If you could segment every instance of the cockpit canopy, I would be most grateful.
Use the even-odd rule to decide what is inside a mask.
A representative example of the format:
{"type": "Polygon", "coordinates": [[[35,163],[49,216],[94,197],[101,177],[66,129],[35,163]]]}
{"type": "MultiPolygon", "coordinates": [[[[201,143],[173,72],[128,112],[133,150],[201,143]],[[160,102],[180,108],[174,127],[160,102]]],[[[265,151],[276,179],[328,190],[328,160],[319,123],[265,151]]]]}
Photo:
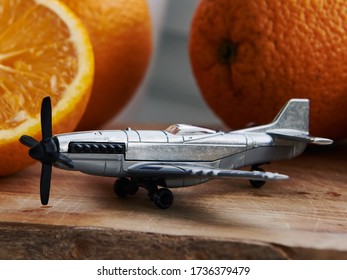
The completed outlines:
{"type": "Polygon", "coordinates": [[[209,129],[201,127],[183,124],[174,124],[165,129],[165,131],[174,135],[179,135],[183,136],[188,135],[209,134],[213,134],[217,132],[214,130],[209,129]]]}

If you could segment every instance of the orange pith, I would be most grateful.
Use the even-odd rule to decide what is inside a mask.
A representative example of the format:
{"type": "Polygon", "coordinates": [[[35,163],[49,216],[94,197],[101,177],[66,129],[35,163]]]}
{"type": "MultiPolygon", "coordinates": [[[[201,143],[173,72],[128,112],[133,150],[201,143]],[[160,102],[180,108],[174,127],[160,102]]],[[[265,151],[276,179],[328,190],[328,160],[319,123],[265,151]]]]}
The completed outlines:
{"type": "Polygon", "coordinates": [[[40,129],[40,107],[43,96],[51,96],[53,109],[53,133],[59,133],[73,130],[82,116],[89,98],[90,90],[92,85],[94,65],[92,49],[87,32],[76,16],[64,5],[57,1],[49,0],[24,0],[18,1],[2,0],[0,12],[0,147],[0,175],[12,173],[28,165],[31,161],[27,155],[27,149],[17,142],[22,133],[30,135],[41,140],[40,129]]]}
{"type": "Polygon", "coordinates": [[[346,122],[347,118],[347,45],[347,1],[342,0],[326,1],[306,1],[292,0],[288,1],[266,0],[202,0],[195,14],[192,26],[190,40],[190,56],[195,77],[205,99],[218,116],[233,128],[240,128],[252,122],[261,124],[271,121],[281,107],[291,98],[309,98],[311,102],[310,130],[312,134],[335,138],[347,136],[346,122]]]}

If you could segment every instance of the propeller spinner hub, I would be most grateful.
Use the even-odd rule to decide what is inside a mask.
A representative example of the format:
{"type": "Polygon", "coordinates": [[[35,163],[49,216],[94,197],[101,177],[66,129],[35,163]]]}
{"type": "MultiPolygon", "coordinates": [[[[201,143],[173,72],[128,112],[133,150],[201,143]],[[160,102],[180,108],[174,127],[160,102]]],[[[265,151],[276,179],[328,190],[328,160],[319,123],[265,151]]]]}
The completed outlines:
{"type": "Polygon", "coordinates": [[[47,140],[43,140],[30,148],[29,151],[29,155],[34,159],[39,161],[43,163],[47,163],[51,164],[56,162],[58,158],[58,154],[59,155],[57,146],[55,142],[52,138],[51,138],[47,140]]]}
{"type": "Polygon", "coordinates": [[[43,149],[45,157],[44,156],[44,161],[50,163],[54,163],[58,158],[58,154],[59,154],[57,145],[53,139],[54,138],[48,138],[50,139],[42,140],[41,143],[40,143],[43,149]]]}

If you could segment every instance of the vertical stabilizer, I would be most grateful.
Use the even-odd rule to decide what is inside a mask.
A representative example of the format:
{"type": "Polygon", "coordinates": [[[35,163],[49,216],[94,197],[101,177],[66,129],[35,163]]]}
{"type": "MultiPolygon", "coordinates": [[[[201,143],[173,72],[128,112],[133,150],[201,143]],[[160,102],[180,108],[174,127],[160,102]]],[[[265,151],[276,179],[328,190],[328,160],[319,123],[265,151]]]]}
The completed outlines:
{"type": "Polygon", "coordinates": [[[240,130],[240,132],[267,132],[268,130],[279,129],[288,129],[300,131],[305,134],[309,133],[309,99],[290,99],[287,103],[278,114],[271,124],[264,125],[240,130]]]}
{"type": "Polygon", "coordinates": [[[308,133],[309,129],[309,99],[292,99],[288,101],[288,102],[279,113],[274,120],[271,125],[273,129],[288,129],[299,130],[308,133]]]}

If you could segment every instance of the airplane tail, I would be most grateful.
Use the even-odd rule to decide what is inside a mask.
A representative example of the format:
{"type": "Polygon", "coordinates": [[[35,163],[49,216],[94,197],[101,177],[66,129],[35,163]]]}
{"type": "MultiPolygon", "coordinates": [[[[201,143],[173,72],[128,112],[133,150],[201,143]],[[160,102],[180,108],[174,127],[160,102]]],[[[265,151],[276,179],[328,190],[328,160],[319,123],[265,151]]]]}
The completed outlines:
{"type": "Polygon", "coordinates": [[[327,145],[332,143],[332,140],[324,138],[317,137],[313,137],[309,135],[309,99],[290,99],[275,118],[271,124],[265,125],[242,130],[244,132],[263,132],[268,134],[274,137],[281,139],[310,143],[322,145],[327,145]]]}
{"type": "Polygon", "coordinates": [[[300,131],[306,134],[310,133],[309,132],[309,99],[290,99],[287,103],[278,114],[270,125],[272,129],[291,129],[300,131]]]}

